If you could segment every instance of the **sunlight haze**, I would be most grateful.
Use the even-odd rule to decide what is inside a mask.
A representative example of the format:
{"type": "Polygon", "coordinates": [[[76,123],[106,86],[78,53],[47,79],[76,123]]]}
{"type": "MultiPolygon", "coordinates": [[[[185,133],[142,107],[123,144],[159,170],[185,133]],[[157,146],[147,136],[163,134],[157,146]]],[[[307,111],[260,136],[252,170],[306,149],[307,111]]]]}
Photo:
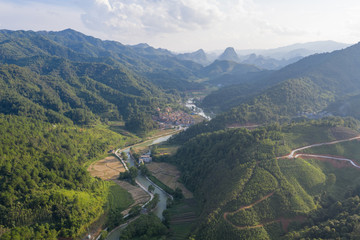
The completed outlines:
{"type": "Polygon", "coordinates": [[[152,0],[71,0],[63,1],[53,0],[49,1],[39,0],[30,1],[26,0],[0,0],[0,28],[15,30],[61,30],[69,28],[106,40],[115,40],[125,44],[136,44],[145,42],[155,47],[166,48],[173,51],[192,51],[202,48],[208,51],[222,49],[231,46],[237,49],[263,49],[279,47],[296,43],[326,40],[330,40],[347,43],[357,43],[360,38],[360,17],[358,13],[360,9],[360,2],[353,0],[342,1],[330,0],[302,1],[266,0],[170,0],[166,1],[152,0]]]}

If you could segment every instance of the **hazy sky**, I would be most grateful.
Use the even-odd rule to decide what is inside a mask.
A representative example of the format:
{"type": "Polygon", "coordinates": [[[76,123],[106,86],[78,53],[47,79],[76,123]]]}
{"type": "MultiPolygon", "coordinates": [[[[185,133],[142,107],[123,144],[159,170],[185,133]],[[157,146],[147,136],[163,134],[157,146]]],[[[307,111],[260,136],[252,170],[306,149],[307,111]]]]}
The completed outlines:
{"type": "Polygon", "coordinates": [[[161,47],[176,51],[192,51],[201,48],[208,50],[223,49],[230,46],[240,49],[274,48],[295,43],[323,40],[331,40],[347,43],[355,43],[360,41],[360,0],[354,0],[190,0],[0,0],[0,29],[22,30],[51,30],[56,31],[70,28],[106,40],[115,40],[125,44],[134,44],[146,42],[155,47],[161,47]]]}

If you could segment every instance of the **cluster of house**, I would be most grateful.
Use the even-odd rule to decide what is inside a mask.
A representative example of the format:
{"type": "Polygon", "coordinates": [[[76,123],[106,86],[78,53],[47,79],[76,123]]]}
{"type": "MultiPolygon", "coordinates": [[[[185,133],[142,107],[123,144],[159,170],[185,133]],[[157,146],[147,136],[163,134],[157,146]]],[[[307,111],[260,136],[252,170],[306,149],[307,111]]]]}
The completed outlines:
{"type": "Polygon", "coordinates": [[[158,114],[157,116],[153,116],[153,120],[160,122],[160,126],[165,128],[167,127],[176,126],[189,127],[189,126],[194,124],[195,122],[193,117],[189,114],[182,111],[173,111],[172,108],[168,107],[163,111],[162,111],[158,108],[157,110],[158,114]]]}
{"type": "Polygon", "coordinates": [[[149,152],[140,156],[139,160],[139,164],[141,164],[148,163],[152,161],[151,153],[149,150],[149,152]]]}

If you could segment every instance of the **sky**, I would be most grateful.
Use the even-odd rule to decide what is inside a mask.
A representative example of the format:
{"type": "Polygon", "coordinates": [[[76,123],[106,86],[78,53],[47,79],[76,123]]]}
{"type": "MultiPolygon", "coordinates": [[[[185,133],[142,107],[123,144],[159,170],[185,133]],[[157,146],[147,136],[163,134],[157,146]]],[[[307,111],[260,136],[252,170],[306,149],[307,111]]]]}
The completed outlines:
{"type": "Polygon", "coordinates": [[[146,43],[157,48],[164,48],[178,52],[190,52],[201,48],[207,51],[218,50],[233,47],[238,50],[247,49],[269,49],[299,43],[328,40],[346,43],[356,43],[360,41],[360,1],[355,0],[222,0],[0,0],[0,29],[21,30],[39,30],[58,31],[69,28],[105,40],[114,40],[126,44],[146,43]]]}

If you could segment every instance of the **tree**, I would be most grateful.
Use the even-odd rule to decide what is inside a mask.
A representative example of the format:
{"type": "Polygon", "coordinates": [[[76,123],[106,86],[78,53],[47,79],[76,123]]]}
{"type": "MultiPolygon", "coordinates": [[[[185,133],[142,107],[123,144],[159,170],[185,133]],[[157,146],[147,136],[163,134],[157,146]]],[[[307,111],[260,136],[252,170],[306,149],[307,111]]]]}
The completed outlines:
{"type": "Polygon", "coordinates": [[[146,166],[144,165],[140,165],[139,167],[141,174],[145,176],[149,176],[150,174],[150,173],[146,166]]]}
{"type": "Polygon", "coordinates": [[[139,205],[135,205],[137,206],[134,206],[130,209],[129,214],[129,216],[133,217],[139,215],[141,211],[142,207],[139,205]]]}
{"type": "Polygon", "coordinates": [[[138,173],[138,169],[135,167],[131,167],[130,166],[129,171],[123,172],[120,173],[119,178],[121,180],[126,180],[131,182],[129,183],[135,184],[135,178],[137,177],[138,173]]]}
{"type": "Polygon", "coordinates": [[[152,185],[149,185],[148,190],[149,192],[153,192],[155,189],[156,188],[152,185]]]}
{"type": "Polygon", "coordinates": [[[175,189],[174,196],[174,198],[179,200],[184,198],[184,196],[181,189],[178,187],[175,189]]]}
{"type": "Polygon", "coordinates": [[[121,151],[121,156],[124,161],[127,161],[128,160],[128,156],[126,152],[125,154],[124,150],[122,153],[121,151]]]}

